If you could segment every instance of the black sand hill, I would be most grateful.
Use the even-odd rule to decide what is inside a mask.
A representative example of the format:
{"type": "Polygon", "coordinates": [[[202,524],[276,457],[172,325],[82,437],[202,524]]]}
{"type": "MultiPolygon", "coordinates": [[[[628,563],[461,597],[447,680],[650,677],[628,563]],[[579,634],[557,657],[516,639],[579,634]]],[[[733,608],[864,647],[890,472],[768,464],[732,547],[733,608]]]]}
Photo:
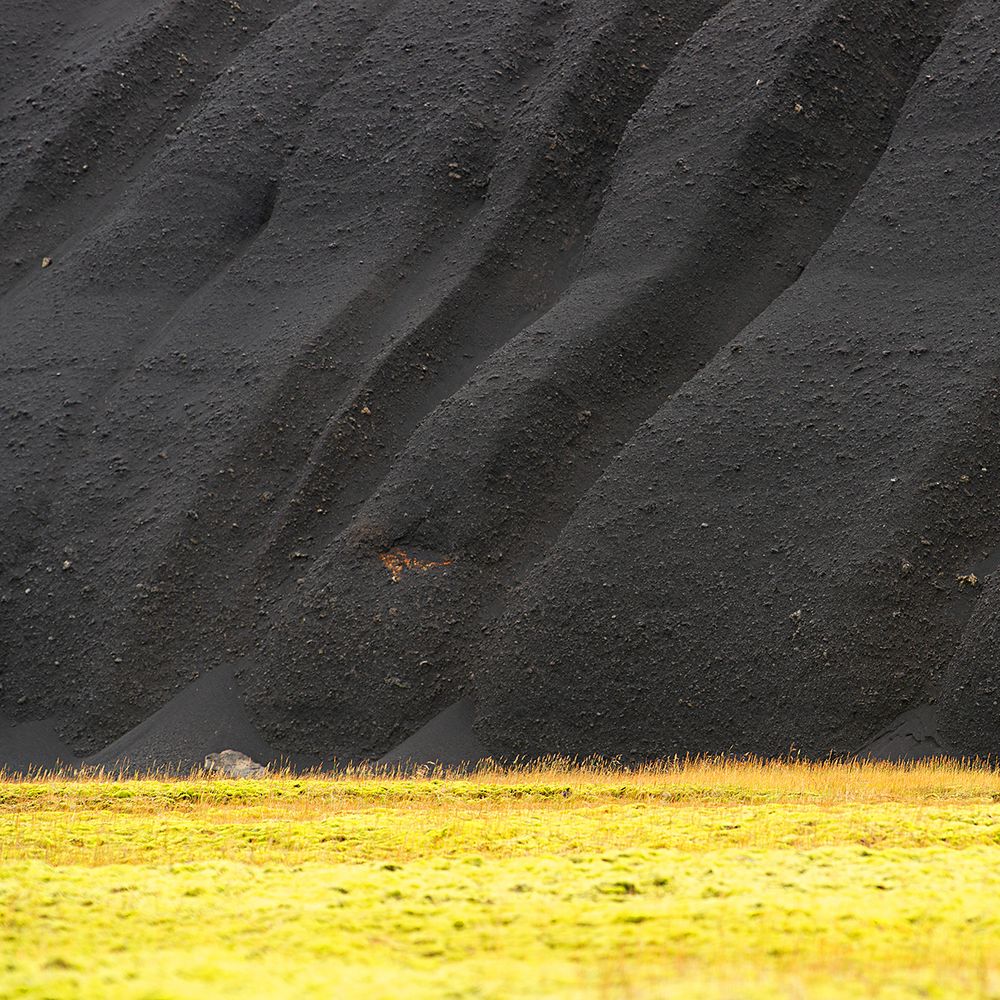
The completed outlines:
{"type": "Polygon", "coordinates": [[[994,572],[1000,563],[1000,237],[1000,24],[987,0],[670,0],[518,0],[504,5],[450,0],[77,0],[8,1],[0,12],[0,486],[0,762],[16,768],[79,756],[101,764],[190,764],[225,741],[273,761],[564,753],[641,757],[688,751],[914,754],[1000,752],[994,572]]]}

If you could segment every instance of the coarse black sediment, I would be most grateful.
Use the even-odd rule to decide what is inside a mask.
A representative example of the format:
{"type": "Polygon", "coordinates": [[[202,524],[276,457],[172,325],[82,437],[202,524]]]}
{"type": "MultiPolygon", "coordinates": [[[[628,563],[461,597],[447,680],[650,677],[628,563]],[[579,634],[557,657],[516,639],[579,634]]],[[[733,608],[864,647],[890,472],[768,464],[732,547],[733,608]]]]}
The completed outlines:
{"type": "Polygon", "coordinates": [[[1000,31],[985,0],[814,0],[789,7],[759,0],[522,0],[509,4],[415,0],[46,4],[12,0],[0,77],[0,475],[7,507],[0,542],[0,750],[11,767],[62,760],[191,764],[226,738],[269,760],[393,759],[498,754],[597,753],[634,759],[678,752],[992,753],[1000,749],[992,578],[1000,545],[996,227],[1000,31]]]}

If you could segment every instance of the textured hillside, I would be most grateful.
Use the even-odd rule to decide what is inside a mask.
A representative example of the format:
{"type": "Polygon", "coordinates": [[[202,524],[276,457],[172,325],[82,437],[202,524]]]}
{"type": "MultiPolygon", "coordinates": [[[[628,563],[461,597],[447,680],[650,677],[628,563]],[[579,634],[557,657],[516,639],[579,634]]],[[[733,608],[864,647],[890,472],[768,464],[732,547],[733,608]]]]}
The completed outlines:
{"type": "Polygon", "coordinates": [[[96,759],[194,760],[219,739],[301,759],[383,755],[448,708],[474,752],[654,755],[687,751],[1000,751],[993,571],[1000,562],[1000,366],[997,203],[1000,195],[1000,27],[987,0],[670,0],[521,0],[505,4],[435,0],[104,0],[92,4],[7,2],[0,82],[0,482],[7,504],[0,539],[0,759],[13,763],[101,751],[96,759]]]}

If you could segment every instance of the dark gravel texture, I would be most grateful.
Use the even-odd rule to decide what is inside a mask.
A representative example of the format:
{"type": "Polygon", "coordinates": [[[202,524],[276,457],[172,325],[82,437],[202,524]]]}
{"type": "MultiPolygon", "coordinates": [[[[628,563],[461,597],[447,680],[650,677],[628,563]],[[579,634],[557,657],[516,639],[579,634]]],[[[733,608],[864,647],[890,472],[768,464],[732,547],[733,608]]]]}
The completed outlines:
{"type": "MultiPolygon", "coordinates": [[[[960,753],[1000,752],[997,607],[992,577],[1000,562],[1000,21],[988,0],[512,0],[146,0],[6,0],[0,13],[0,466],[0,715],[0,755],[19,766],[34,756],[194,760],[242,732],[267,759],[377,758],[440,717],[460,752],[604,754],[632,759],[682,752],[838,753],[925,745],[960,753]],[[17,742],[36,719],[53,735],[44,753],[17,742]]],[[[433,725],[417,749],[433,758],[433,725]]]]}

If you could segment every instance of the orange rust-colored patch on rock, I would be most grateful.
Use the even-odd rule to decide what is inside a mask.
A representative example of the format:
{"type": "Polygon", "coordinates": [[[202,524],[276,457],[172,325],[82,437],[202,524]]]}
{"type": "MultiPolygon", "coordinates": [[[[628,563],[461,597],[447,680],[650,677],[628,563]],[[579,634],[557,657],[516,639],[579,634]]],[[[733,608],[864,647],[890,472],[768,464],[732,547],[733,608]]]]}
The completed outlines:
{"type": "Polygon", "coordinates": [[[423,561],[411,555],[402,549],[397,548],[379,555],[379,559],[391,575],[392,582],[398,583],[406,571],[426,572],[434,569],[447,567],[453,564],[454,560],[432,561],[423,561]]]}

